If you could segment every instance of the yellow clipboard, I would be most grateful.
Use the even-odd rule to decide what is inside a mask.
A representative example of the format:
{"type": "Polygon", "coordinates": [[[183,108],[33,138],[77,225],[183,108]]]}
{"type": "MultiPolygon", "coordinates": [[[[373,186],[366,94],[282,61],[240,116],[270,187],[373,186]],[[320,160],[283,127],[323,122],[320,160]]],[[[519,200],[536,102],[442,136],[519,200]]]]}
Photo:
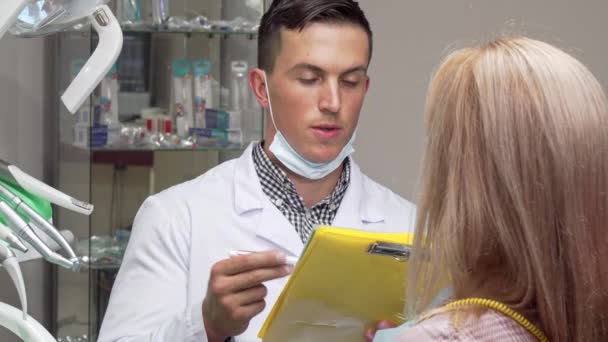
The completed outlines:
{"type": "Polygon", "coordinates": [[[402,314],[405,306],[405,287],[408,259],[413,238],[413,234],[399,233],[380,233],[331,227],[319,227],[315,231],[288,282],[267,318],[258,335],[265,341],[364,341],[364,332],[367,327],[375,325],[378,320],[388,320],[400,325],[404,319],[402,314]]]}

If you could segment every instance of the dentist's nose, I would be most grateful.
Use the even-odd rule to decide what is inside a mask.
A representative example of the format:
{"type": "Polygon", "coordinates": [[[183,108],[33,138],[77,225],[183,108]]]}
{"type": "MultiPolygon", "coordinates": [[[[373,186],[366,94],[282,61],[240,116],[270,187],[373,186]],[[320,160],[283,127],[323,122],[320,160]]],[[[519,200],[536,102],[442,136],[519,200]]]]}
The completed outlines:
{"type": "Polygon", "coordinates": [[[336,79],[336,81],[328,81],[324,86],[322,90],[321,99],[319,105],[321,111],[331,113],[338,113],[341,108],[341,98],[339,88],[339,83],[336,79]]]}

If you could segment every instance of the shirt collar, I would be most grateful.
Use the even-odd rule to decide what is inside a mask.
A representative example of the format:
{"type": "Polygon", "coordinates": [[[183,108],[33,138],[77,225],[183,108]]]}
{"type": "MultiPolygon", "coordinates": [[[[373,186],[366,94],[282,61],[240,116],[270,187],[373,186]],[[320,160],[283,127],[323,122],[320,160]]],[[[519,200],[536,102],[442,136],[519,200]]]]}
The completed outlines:
{"type": "MultiPolygon", "coordinates": [[[[286,173],[268,157],[263,147],[264,141],[262,141],[253,148],[253,160],[256,171],[260,179],[263,178],[271,180],[271,182],[282,187],[286,195],[289,193],[295,195],[299,198],[293,182],[288,178],[286,173]]],[[[350,182],[350,172],[351,174],[350,158],[346,158],[344,162],[344,167],[334,191],[327,197],[313,206],[313,208],[323,204],[339,204],[344,196],[350,182]]],[[[261,182],[264,192],[268,193],[269,191],[267,182],[261,182]]]]}

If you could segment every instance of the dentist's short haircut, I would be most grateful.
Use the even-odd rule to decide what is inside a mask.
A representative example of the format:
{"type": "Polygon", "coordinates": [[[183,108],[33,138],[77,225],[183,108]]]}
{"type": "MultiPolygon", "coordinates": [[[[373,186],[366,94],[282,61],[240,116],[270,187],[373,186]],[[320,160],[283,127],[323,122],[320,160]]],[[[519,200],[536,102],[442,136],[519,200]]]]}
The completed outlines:
{"type": "Polygon", "coordinates": [[[367,33],[369,46],[369,60],[371,60],[372,52],[372,32],[368,21],[357,1],[351,0],[274,0],[262,18],[258,33],[258,67],[268,72],[273,72],[275,61],[281,50],[281,29],[302,31],[307,25],[314,23],[347,24],[359,26],[367,33]]]}

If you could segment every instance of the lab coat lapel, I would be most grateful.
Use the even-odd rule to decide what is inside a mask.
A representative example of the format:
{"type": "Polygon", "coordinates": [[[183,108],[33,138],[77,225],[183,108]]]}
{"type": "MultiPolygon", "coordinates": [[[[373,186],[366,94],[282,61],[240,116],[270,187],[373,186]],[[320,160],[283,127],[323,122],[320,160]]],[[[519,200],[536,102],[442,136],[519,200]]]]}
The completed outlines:
{"type": "Polygon", "coordinates": [[[234,185],[233,189],[234,199],[234,209],[239,216],[253,210],[261,210],[264,206],[263,201],[265,196],[262,190],[255,168],[252,155],[253,148],[256,144],[252,142],[236,162],[233,179],[234,185]]]}
{"type": "Polygon", "coordinates": [[[350,183],[333,222],[331,226],[346,228],[361,229],[366,224],[383,222],[385,218],[383,211],[378,207],[378,203],[372,200],[372,194],[368,193],[365,184],[366,180],[360,169],[351,157],[351,170],[350,183]]]}
{"type": "Polygon", "coordinates": [[[301,252],[303,248],[303,244],[300,237],[296,231],[295,228],[279,210],[268,200],[268,204],[263,208],[262,216],[256,228],[256,234],[260,237],[276,245],[284,250],[294,256],[298,256],[301,252]]]}
{"type": "Polygon", "coordinates": [[[252,143],[238,160],[234,172],[234,200],[235,210],[238,215],[245,215],[252,211],[260,211],[259,215],[259,219],[251,221],[251,227],[255,232],[257,236],[275,245],[279,248],[293,255],[299,255],[303,247],[301,240],[294,227],[275,206],[271,203],[263,192],[253,161],[252,152],[254,144],[252,143]]]}

